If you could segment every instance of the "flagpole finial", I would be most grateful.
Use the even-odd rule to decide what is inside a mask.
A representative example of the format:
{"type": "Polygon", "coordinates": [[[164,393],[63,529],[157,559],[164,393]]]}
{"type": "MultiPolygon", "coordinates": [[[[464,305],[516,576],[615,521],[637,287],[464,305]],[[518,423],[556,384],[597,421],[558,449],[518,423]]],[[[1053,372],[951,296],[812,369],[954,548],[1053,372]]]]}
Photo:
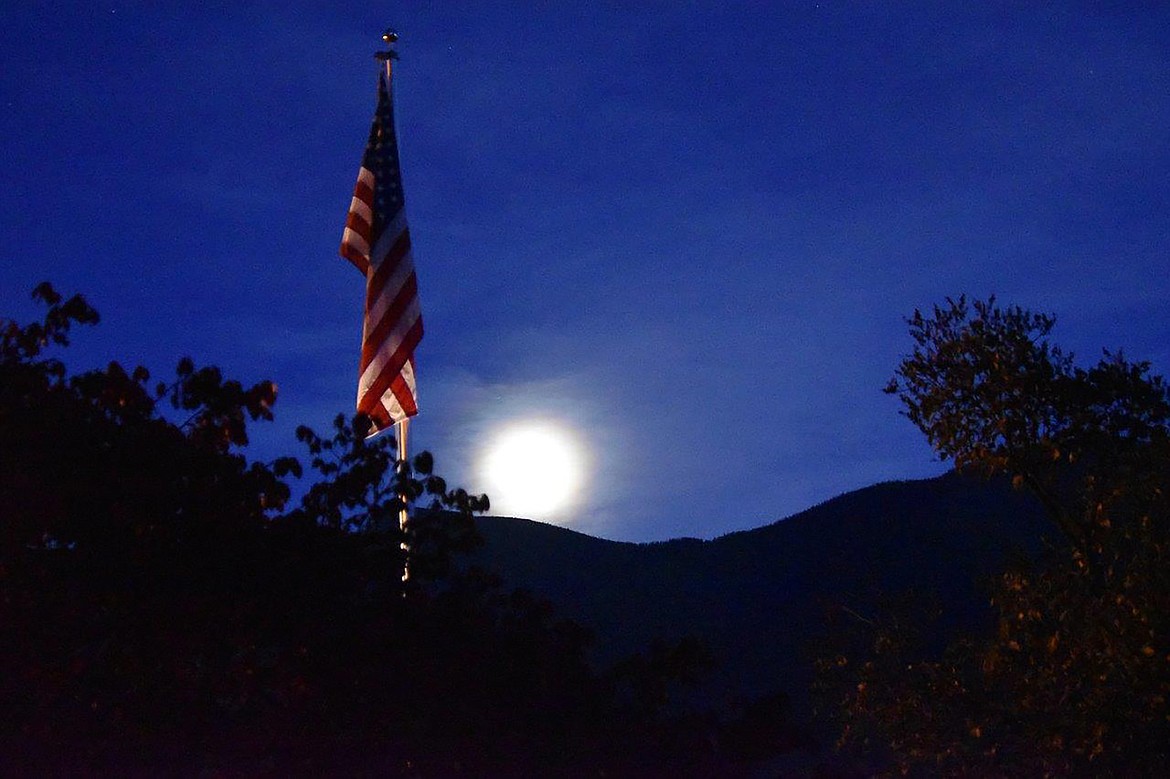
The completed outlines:
{"type": "Polygon", "coordinates": [[[393,48],[394,44],[399,40],[399,34],[392,28],[387,28],[383,33],[381,37],[383,42],[387,44],[390,48],[385,51],[380,51],[375,53],[375,58],[381,61],[387,61],[393,59],[398,59],[398,54],[393,48]]]}

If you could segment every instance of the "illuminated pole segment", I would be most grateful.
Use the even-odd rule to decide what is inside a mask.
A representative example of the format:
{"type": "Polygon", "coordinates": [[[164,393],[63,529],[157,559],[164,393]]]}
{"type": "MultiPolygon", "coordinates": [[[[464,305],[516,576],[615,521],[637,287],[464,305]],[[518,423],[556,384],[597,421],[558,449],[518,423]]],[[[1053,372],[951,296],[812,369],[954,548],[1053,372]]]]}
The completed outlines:
{"type": "MultiPolygon", "coordinates": [[[[406,536],[407,526],[409,519],[408,496],[400,492],[399,497],[402,502],[402,507],[399,513],[400,530],[403,535],[400,547],[403,553],[403,565],[402,582],[408,582],[410,578],[409,559],[410,548],[406,536]]],[[[406,467],[407,462],[407,440],[409,425],[409,417],[396,424],[398,428],[396,439],[398,455],[398,468],[406,467]]]]}

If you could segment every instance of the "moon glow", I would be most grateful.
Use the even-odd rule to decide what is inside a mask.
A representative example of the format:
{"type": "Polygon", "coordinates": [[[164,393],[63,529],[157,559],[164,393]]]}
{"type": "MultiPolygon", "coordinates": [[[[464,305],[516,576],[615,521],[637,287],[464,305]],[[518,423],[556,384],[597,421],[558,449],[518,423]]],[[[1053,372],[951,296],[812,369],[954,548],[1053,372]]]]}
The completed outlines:
{"type": "Polygon", "coordinates": [[[525,421],[509,423],[491,440],[483,452],[480,467],[494,513],[541,520],[563,517],[576,503],[584,478],[585,457],[582,448],[575,435],[564,427],[548,421],[525,421]]]}

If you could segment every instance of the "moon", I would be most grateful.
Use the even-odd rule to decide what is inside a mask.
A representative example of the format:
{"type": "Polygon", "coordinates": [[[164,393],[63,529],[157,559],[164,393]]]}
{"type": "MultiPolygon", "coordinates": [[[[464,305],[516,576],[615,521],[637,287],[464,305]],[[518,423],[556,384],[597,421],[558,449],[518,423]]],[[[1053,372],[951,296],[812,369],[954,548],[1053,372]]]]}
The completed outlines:
{"type": "Polygon", "coordinates": [[[483,452],[480,467],[494,513],[540,520],[564,518],[577,505],[585,473],[584,450],[577,435],[569,428],[559,423],[543,420],[526,420],[508,423],[489,441],[483,452]]]}

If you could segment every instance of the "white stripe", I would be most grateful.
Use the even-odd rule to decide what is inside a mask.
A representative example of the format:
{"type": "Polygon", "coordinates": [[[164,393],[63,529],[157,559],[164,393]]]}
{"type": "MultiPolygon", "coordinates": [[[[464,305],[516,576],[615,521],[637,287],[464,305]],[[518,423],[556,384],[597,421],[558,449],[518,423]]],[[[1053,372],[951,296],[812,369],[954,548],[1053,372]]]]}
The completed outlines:
{"type": "Polygon", "coordinates": [[[408,359],[404,365],[401,374],[412,396],[417,397],[413,359],[408,359]]]}
{"type": "Polygon", "coordinates": [[[417,296],[410,303],[384,341],[380,345],[371,362],[362,373],[359,382],[359,399],[369,389],[377,378],[386,362],[400,347],[409,331],[420,318],[420,312],[417,296]]]}
{"type": "Polygon", "coordinates": [[[407,416],[391,387],[384,394],[381,399],[382,404],[386,407],[392,424],[401,420],[407,416]]]}
{"type": "Polygon", "coordinates": [[[355,196],[351,199],[350,213],[356,213],[364,219],[368,225],[372,223],[372,212],[369,203],[355,196]]]}
{"type": "Polygon", "coordinates": [[[369,260],[369,247],[365,238],[355,231],[348,227],[346,227],[343,233],[343,237],[342,241],[343,245],[350,246],[358,250],[367,261],[369,260]]]}
{"type": "Polygon", "coordinates": [[[359,170],[359,174],[357,180],[358,182],[367,184],[372,190],[374,185],[375,178],[373,172],[369,169],[363,166],[359,170]]]}

